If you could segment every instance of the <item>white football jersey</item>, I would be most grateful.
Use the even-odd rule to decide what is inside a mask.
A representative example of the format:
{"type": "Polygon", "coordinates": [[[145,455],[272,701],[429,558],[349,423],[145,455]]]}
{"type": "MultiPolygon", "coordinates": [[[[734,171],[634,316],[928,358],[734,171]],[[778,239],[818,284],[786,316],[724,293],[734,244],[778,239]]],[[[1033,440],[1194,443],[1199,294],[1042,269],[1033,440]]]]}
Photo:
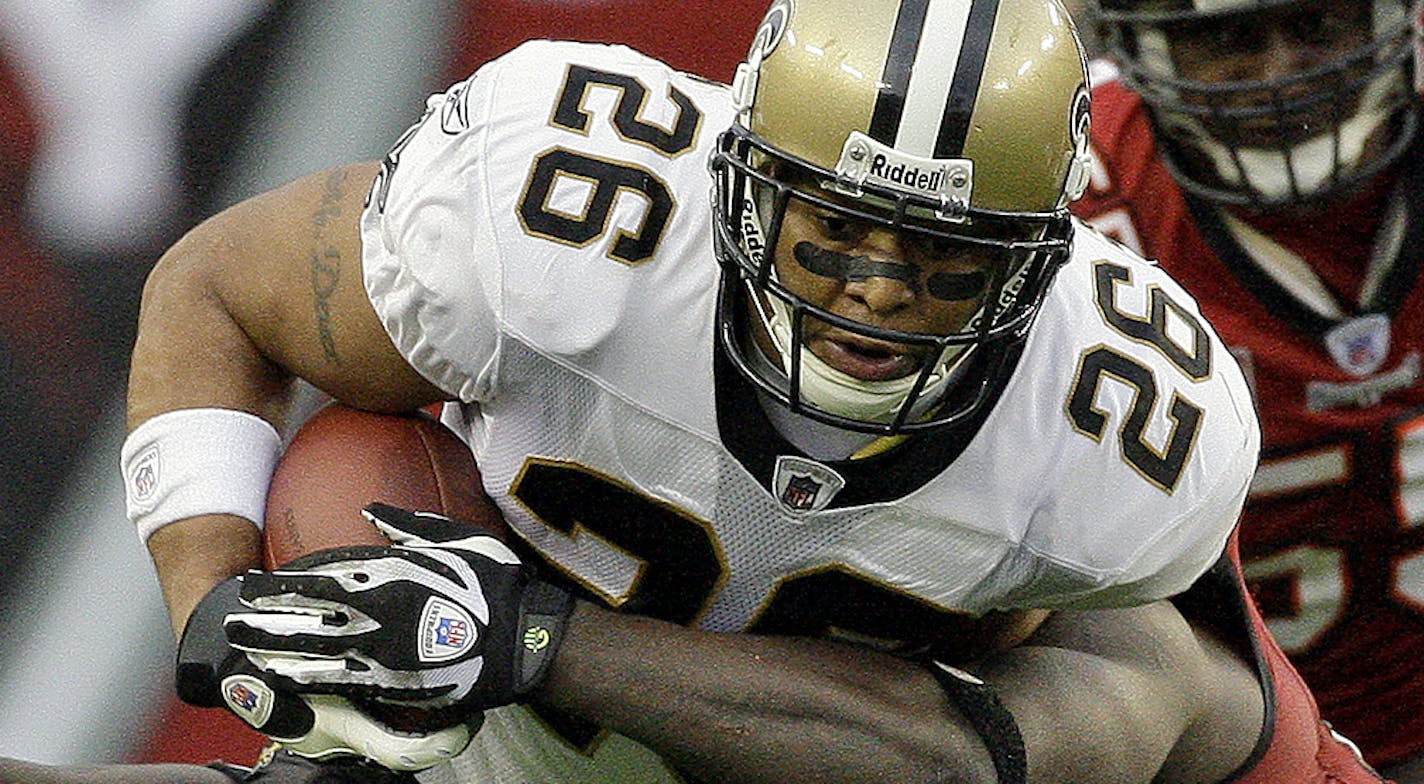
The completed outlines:
{"type": "MultiPolygon", "coordinates": [[[[609,605],[711,630],[850,634],[863,639],[907,643],[939,618],[1004,609],[1138,604],[1180,592],[1216,560],[1236,520],[1258,453],[1258,429],[1242,374],[1187,294],[1156,267],[1080,225],[1072,258],[1058,274],[1014,369],[983,418],[955,432],[921,436],[858,459],[828,463],[808,459],[775,434],[749,385],[719,355],[713,327],[719,272],[711,241],[709,151],[734,117],[727,90],[620,47],[533,41],[428,102],[429,113],[390,154],[362,222],[366,283],[372,301],[396,345],[424,376],[465,403],[451,420],[468,437],[486,486],[517,533],[558,573],[609,605]]],[[[524,707],[493,711],[469,751],[429,780],[641,782],[674,780],[649,752],[616,735],[567,744],[524,707]]]]}

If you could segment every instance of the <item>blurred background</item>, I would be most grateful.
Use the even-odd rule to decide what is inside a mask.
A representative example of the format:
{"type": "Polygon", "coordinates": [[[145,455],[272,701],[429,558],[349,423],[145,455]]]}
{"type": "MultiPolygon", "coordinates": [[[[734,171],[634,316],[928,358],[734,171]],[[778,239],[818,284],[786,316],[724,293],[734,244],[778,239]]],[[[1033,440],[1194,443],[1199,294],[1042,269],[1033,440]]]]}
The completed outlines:
{"type": "Polygon", "coordinates": [[[252,762],[261,740],[226,713],[185,708],[170,698],[173,641],[151,564],[125,513],[118,464],[128,357],[143,279],[162,251],[197,221],[239,200],[330,165],[377,158],[422,111],[425,97],[529,37],[552,37],[628,43],[685,70],[729,82],[767,0],[341,0],[125,0],[0,0],[0,265],[0,475],[0,755],[47,763],[131,761],[252,762]]]}

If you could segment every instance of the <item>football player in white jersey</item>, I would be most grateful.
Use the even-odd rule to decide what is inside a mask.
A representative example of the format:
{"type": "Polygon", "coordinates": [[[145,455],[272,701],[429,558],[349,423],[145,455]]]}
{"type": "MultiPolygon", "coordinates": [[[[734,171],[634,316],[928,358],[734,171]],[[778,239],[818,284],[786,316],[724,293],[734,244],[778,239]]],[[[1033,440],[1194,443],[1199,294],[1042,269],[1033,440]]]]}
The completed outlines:
{"type": "MultiPolygon", "coordinates": [[[[1065,208],[1087,183],[1088,98],[1081,46],[1058,0],[777,0],[731,88],[681,74],[623,47],[528,43],[433,99],[381,166],[337,169],[241,204],[199,227],[163,257],[147,288],[129,395],[132,430],[123,452],[131,515],[148,541],[181,639],[179,681],[187,699],[227,707],[305,755],[352,750],[412,769],[467,751],[423,775],[432,781],[914,780],[953,772],[972,780],[1021,779],[1025,744],[1035,780],[1071,771],[1073,781],[1221,780],[1247,759],[1264,727],[1260,689],[1226,677],[1182,681],[1181,660],[1060,628],[1099,611],[1169,647],[1187,640],[1198,661],[1214,646],[1149,619],[1222,557],[1257,456],[1258,431],[1243,377],[1189,297],[1157,268],[1072,222],[1065,208]],[[331,553],[268,576],[254,571],[264,493],[294,376],[358,406],[397,411],[447,400],[447,422],[464,434],[514,534],[509,548],[481,535],[453,541],[441,520],[382,507],[371,512],[399,546],[331,553]],[[472,722],[432,733],[382,734],[346,698],[451,712],[472,722]],[[1025,640],[1075,640],[1082,658],[1002,653],[1025,640]],[[980,681],[939,665],[969,663],[991,673],[1010,710],[980,681]],[[1125,734],[1107,750],[1087,740],[1106,722],[1125,734]],[[1132,693],[1132,713],[1105,697],[1132,693]]],[[[1330,759],[1308,717],[1309,760],[1330,759]]]]}

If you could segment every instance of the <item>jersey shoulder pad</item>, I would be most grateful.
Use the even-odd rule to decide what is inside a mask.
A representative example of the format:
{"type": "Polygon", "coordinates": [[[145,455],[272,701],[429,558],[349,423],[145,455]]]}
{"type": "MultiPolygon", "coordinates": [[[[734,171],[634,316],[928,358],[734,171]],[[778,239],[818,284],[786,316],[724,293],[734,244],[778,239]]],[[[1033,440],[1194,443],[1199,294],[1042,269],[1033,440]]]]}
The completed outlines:
{"type": "MultiPolygon", "coordinates": [[[[1238,365],[1187,293],[1158,266],[1094,232],[1078,232],[1073,254],[1053,284],[1013,377],[990,422],[1000,443],[1007,477],[1039,476],[1025,483],[1038,495],[1025,504],[1040,517],[1028,528],[1029,549],[1096,578],[1082,596],[1090,605],[1130,604],[1168,596],[1185,588],[1216,560],[1237,519],[1259,450],[1259,428],[1249,390],[1238,365]]],[[[1065,606],[1077,606],[1076,597],[1065,593],[1055,598],[1065,606]]]]}
{"type": "Polygon", "coordinates": [[[497,384],[502,341],[511,334],[545,354],[584,357],[608,354],[605,340],[650,333],[625,318],[632,311],[656,334],[670,316],[628,305],[654,285],[699,291],[716,270],[708,252],[707,153],[733,114],[725,87],[686,75],[624,46],[534,40],[517,48],[427,102],[427,115],[392,148],[362,222],[363,259],[368,295],[399,351],[429,380],[464,401],[485,400],[497,384]]]}

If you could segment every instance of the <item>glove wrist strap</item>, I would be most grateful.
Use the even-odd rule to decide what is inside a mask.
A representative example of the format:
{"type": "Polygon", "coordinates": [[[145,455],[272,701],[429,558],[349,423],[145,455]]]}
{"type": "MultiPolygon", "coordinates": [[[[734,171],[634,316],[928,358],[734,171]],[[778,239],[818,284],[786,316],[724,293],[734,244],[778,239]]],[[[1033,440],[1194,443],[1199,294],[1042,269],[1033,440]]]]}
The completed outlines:
{"type": "Polygon", "coordinates": [[[526,586],[521,597],[518,630],[519,637],[516,641],[516,670],[514,692],[519,697],[527,696],[543,681],[561,643],[575,605],[574,597],[567,591],[550,583],[535,578],[526,586]]]}

